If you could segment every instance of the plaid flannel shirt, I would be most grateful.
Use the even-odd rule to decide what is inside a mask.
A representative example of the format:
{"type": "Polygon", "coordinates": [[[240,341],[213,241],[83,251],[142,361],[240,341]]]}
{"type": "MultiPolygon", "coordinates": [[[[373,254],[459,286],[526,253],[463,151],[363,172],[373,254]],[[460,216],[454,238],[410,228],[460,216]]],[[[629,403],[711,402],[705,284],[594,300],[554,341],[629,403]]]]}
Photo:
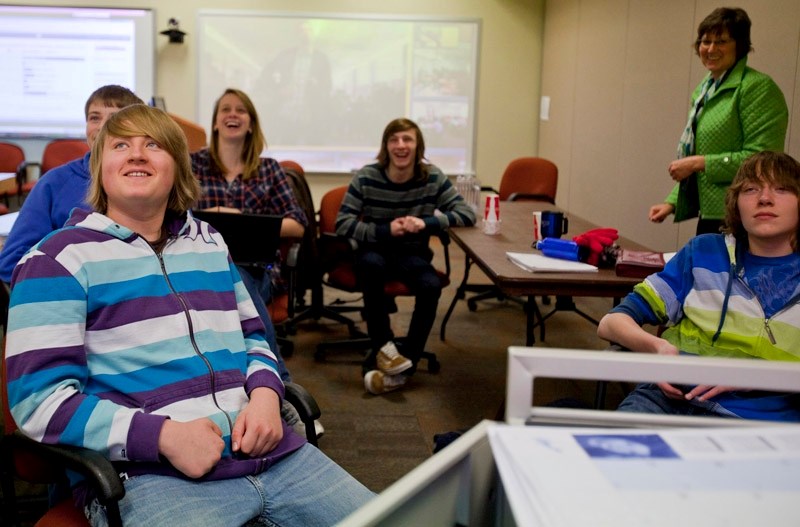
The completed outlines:
{"type": "Polygon", "coordinates": [[[255,176],[245,180],[239,175],[229,184],[216,166],[212,166],[210,155],[206,148],[191,154],[192,170],[199,180],[202,190],[202,195],[197,205],[198,210],[220,206],[236,208],[245,213],[277,215],[294,219],[304,226],[308,224],[307,218],[293,193],[290,185],[279,163],[271,158],[262,158],[255,176]]]}

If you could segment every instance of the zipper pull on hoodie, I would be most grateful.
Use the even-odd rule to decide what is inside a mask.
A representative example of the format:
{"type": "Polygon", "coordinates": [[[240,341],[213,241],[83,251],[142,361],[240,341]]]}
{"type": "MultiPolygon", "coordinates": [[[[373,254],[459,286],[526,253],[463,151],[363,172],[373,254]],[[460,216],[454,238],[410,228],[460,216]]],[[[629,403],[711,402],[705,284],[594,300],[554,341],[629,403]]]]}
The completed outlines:
{"type": "Polygon", "coordinates": [[[769,318],[765,318],[764,321],[764,326],[767,334],[772,345],[776,345],[777,343],[772,331],[771,330],[769,326],[769,318]]]}

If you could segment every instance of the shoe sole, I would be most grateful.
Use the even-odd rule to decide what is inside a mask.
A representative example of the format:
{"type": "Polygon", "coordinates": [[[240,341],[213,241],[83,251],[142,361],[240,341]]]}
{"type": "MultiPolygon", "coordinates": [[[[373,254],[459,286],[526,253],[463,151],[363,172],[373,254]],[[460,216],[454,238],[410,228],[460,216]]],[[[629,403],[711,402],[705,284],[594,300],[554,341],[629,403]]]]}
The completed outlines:
{"type": "Polygon", "coordinates": [[[365,375],[364,384],[365,390],[369,393],[373,395],[382,395],[399,389],[405,386],[405,382],[401,384],[392,386],[392,387],[377,392],[370,389],[370,385],[365,375]]]}

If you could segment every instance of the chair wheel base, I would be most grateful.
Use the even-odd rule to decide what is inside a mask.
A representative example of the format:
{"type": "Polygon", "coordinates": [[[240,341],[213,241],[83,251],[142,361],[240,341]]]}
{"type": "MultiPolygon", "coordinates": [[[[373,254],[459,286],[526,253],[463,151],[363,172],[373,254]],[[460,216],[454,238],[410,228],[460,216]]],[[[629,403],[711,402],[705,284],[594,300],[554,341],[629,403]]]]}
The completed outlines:
{"type": "Polygon", "coordinates": [[[290,340],[284,337],[277,337],[277,343],[280,350],[280,354],[284,357],[289,357],[293,355],[294,349],[294,343],[290,340]]]}
{"type": "Polygon", "coordinates": [[[434,358],[435,359],[429,359],[428,364],[428,368],[429,373],[433,374],[437,374],[440,372],[441,366],[441,365],[438,360],[434,358]]]}
{"type": "Polygon", "coordinates": [[[435,353],[426,351],[422,353],[421,359],[427,360],[427,371],[432,374],[438,374],[441,368],[441,365],[435,353]]]}

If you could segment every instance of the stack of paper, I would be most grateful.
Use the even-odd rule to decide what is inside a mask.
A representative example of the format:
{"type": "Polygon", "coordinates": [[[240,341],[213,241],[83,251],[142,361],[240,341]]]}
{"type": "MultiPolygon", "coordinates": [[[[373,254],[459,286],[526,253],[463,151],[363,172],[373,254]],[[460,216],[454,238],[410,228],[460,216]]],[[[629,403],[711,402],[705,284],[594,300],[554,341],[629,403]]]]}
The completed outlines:
{"type": "Polygon", "coordinates": [[[532,272],[597,272],[598,268],[592,265],[580,262],[548,257],[540,254],[507,252],[507,258],[512,262],[523,269],[532,272]]]}
{"type": "Polygon", "coordinates": [[[768,525],[772,527],[798,525],[800,509],[800,427],[780,426],[646,430],[642,429],[607,429],[495,425],[489,429],[491,447],[513,515],[519,524],[550,526],[678,526],[687,524],[709,526],[768,525]]]}
{"type": "Polygon", "coordinates": [[[16,211],[4,215],[0,215],[0,236],[4,237],[8,236],[20,212],[16,211]]]}

